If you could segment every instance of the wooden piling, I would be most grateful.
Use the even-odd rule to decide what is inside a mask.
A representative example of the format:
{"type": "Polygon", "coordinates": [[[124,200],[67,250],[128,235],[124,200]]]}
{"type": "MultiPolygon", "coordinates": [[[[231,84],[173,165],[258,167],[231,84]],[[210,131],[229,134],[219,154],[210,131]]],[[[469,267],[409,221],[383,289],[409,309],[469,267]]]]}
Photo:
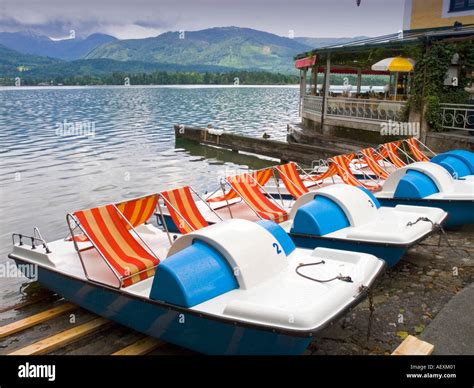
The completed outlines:
{"type": "Polygon", "coordinates": [[[26,346],[11,353],[8,355],[37,355],[44,354],[65,346],[97,330],[110,323],[111,322],[104,318],[97,318],[90,321],[54,335],[38,341],[30,345],[26,346]]]}
{"type": "Polygon", "coordinates": [[[0,339],[11,335],[27,329],[31,327],[42,323],[52,319],[67,312],[77,309],[78,307],[72,304],[65,303],[60,305],[26,318],[11,323],[4,326],[0,327],[0,339]]]}
{"type": "Polygon", "coordinates": [[[295,161],[307,165],[311,165],[313,161],[328,158],[340,154],[344,154],[351,152],[351,148],[336,145],[334,142],[319,146],[295,143],[291,143],[284,141],[245,136],[230,132],[213,130],[214,129],[201,128],[179,125],[174,126],[176,139],[183,139],[199,144],[223,148],[235,151],[241,151],[270,157],[278,159],[282,162],[295,161]]]}
{"type": "Polygon", "coordinates": [[[151,337],[144,337],[136,342],[112,354],[113,355],[123,356],[138,355],[144,355],[166,344],[166,343],[155,338],[151,337]]]}
{"type": "Polygon", "coordinates": [[[431,355],[434,350],[434,345],[420,340],[413,336],[409,335],[395,350],[395,351],[391,354],[395,356],[408,355],[414,356],[415,355],[431,355]]]}

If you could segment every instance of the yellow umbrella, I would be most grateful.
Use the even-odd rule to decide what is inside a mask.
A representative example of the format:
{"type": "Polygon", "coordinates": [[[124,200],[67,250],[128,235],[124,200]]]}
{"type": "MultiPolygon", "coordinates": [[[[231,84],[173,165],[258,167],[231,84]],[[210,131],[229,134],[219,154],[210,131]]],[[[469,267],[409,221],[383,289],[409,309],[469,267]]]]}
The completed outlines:
{"type": "Polygon", "coordinates": [[[372,66],[372,70],[377,71],[403,72],[412,72],[416,64],[414,60],[410,58],[398,57],[391,57],[393,58],[388,58],[381,60],[383,61],[378,62],[372,66]]]}

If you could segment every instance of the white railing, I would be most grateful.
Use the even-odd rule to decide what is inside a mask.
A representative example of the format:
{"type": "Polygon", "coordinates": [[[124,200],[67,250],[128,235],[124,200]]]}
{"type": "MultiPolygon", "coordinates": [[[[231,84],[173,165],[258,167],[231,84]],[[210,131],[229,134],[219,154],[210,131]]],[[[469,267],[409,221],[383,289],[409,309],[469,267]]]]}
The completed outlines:
{"type": "Polygon", "coordinates": [[[474,105],[462,104],[440,104],[441,112],[441,124],[443,129],[454,130],[465,130],[474,131],[474,105]]]}
{"type": "Polygon", "coordinates": [[[323,97],[307,95],[303,97],[303,112],[307,112],[320,115],[322,114],[323,98],[323,97]]]}
{"type": "Polygon", "coordinates": [[[399,101],[364,99],[338,98],[330,97],[327,102],[326,115],[329,116],[348,117],[369,120],[382,121],[386,121],[390,120],[395,121],[400,121],[403,119],[403,115],[407,102],[399,101]]]}

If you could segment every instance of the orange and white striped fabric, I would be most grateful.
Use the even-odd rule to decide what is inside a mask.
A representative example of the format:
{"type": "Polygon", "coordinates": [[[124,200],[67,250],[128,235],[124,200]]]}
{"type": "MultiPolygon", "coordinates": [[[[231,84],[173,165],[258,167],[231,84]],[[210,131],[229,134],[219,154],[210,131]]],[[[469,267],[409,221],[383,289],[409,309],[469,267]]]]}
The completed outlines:
{"type": "Polygon", "coordinates": [[[373,148],[369,148],[362,150],[361,153],[363,156],[363,160],[374,174],[380,178],[383,179],[387,179],[389,175],[389,173],[382,168],[378,162],[377,158],[374,152],[373,148]]]}
{"type": "Polygon", "coordinates": [[[381,188],[381,186],[376,184],[367,184],[360,181],[356,178],[350,170],[347,159],[344,155],[342,156],[337,156],[331,159],[336,166],[337,171],[337,175],[342,179],[344,183],[353,186],[360,186],[364,187],[373,192],[379,191],[381,188]]]}
{"type": "Polygon", "coordinates": [[[323,181],[328,178],[330,178],[336,175],[337,175],[337,169],[335,164],[331,162],[327,170],[323,173],[319,175],[312,175],[308,178],[305,179],[305,181],[312,182],[319,182],[323,181]]]}
{"type": "MultiPolygon", "coordinates": [[[[144,197],[126,201],[116,204],[118,209],[125,217],[132,226],[136,227],[146,222],[153,214],[156,208],[158,198],[156,194],[155,194],[144,197]]],[[[88,238],[83,234],[77,235],[73,237],[76,242],[88,242],[88,238]]],[[[126,228],[130,229],[130,225],[126,224],[126,228]]],[[[72,237],[68,240],[71,241],[72,237]]]]}
{"type": "Polygon", "coordinates": [[[261,218],[271,220],[277,223],[280,223],[288,219],[288,213],[283,209],[278,206],[268,198],[260,191],[259,187],[249,174],[243,174],[243,175],[227,178],[228,182],[232,187],[240,196],[261,218]]]}
{"type": "Polygon", "coordinates": [[[406,167],[406,163],[403,162],[398,155],[397,151],[401,143],[400,141],[397,142],[387,143],[381,146],[383,151],[382,153],[381,151],[382,156],[387,157],[388,157],[393,164],[398,168],[406,167]]]}
{"type": "Polygon", "coordinates": [[[208,226],[208,224],[197,207],[190,190],[189,185],[181,188],[167,191],[160,193],[160,194],[164,199],[169,212],[176,226],[183,235],[191,232],[208,226]]]}
{"type": "Polygon", "coordinates": [[[389,156],[387,150],[384,145],[380,145],[377,150],[377,154],[380,158],[387,159],[385,160],[389,159],[389,156]]]}
{"type": "MultiPolygon", "coordinates": [[[[272,176],[273,173],[271,168],[264,169],[255,171],[250,174],[262,187],[266,185],[269,180],[272,176]]],[[[215,202],[228,201],[239,197],[238,193],[232,189],[224,195],[218,197],[208,198],[207,201],[212,203],[215,202]]]]}
{"type": "Polygon", "coordinates": [[[74,213],[82,228],[89,237],[91,241],[117,273],[121,280],[121,286],[125,287],[138,282],[154,275],[156,267],[160,261],[149,252],[131,235],[123,216],[114,204],[100,207],[79,211],[74,213]]]}
{"type": "MultiPolygon", "coordinates": [[[[327,171],[319,175],[313,175],[308,178],[307,178],[303,181],[315,182],[319,182],[323,181],[328,178],[338,175],[338,171],[337,166],[334,162],[329,159],[329,166],[327,171]]],[[[340,158],[340,163],[342,163],[349,168],[349,163],[355,158],[355,154],[349,154],[345,155],[341,155],[337,158],[340,158]]]]}
{"type": "Polygon", "coordinates": [[[116,204],[118,209],[126,218],[133,227],[136,227],[148,221],[155,211],[156,210],[158,198],[156,194],[123,202],[116,204]]]}
{"type": "Polygon", "coordinates": [[[299,174],[296,164],[292,162],[284,165],[277,166],[276,169],[278,170],[280,178],[289,192],[293,198],[297,199],[301,197],[305,193],[309,192],[299,174]]]}
{"type": "Polygon", "coordinates": [[[421,150],[419,147],[418,141],[414,138],[410,138],[405,141],[408,145],[412,154],[418,162],[429,162],[430,160],[421,150]]]}

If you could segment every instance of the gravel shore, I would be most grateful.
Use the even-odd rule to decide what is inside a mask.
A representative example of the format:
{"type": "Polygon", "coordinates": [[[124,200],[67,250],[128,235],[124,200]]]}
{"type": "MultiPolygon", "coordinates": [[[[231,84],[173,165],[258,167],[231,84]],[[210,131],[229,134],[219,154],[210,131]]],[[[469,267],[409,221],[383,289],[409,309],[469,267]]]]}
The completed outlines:
{"type": "Polygon", "coordinates": [[[373,291],[374,310],[369,340],[367,340],[368,326],[370,311],[368,298],[357,306],[343,318],[320,333],[314,341],[306,353],[316,355],[359,355],[363,354],[382,355],[389,355],[403,340],[409,334],[419,336],[454,295],[474,282],[474,227],[470,226],[457,230],[447,232],[447,237],[452,247],[449,247],[445,238],[441,239],[441,246],[438,247],[439,235],[434,235],[409,251],[399,264],[382,275],[373,291]]]}

